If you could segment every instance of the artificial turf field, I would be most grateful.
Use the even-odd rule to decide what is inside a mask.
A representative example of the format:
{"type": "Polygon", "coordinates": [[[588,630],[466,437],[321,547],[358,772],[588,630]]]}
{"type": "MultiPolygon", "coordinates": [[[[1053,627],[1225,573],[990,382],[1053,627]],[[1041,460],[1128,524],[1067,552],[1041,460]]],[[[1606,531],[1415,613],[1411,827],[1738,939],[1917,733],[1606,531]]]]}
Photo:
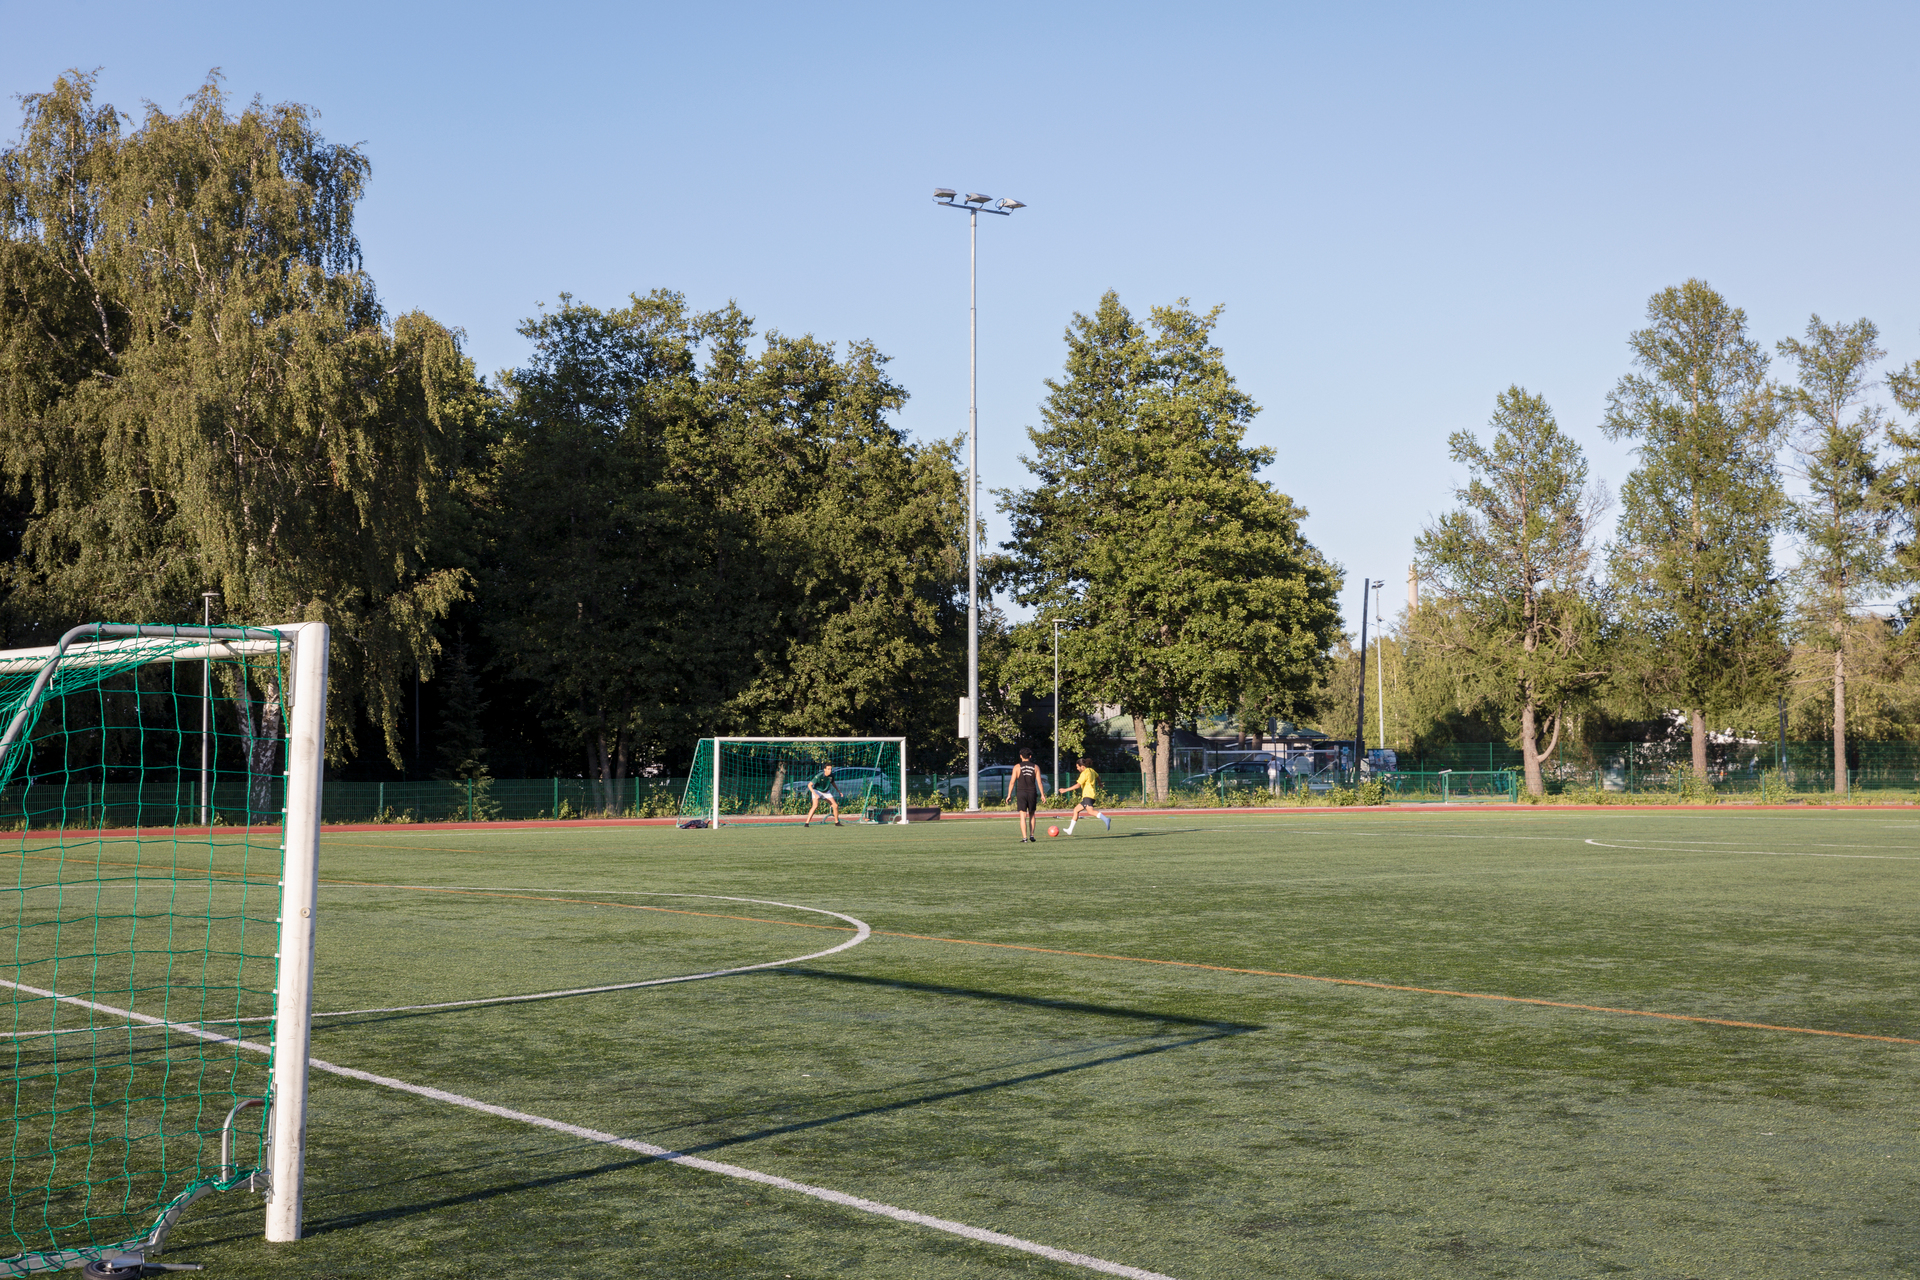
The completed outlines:
{"type": "MultiPolygon", "coordinates": [[[[1920,1273],[1920,1175],[1915,1172],[1920,814],[1898,810],[1802,813],[1547,811],[1128,818],[1035,846],[1016,844],[1014,821],[769,829],[568,828],[351,833],[324,838],[316,1008],[325,1011],[444,1002],[681,975],[817,952],[852,937],[841,920],[777,907],[642,894],[722,894],[831,910],[870,924],[871,938],[827,958],[699,981],[534,1002],[317,1019],[313,1052],[327,1062],[1183,1280],[1250,1277],[1896,1276],[1920,1273]],[[1284,973],[1890,1037],[1899,1043],[1321,982],[1284,973]]],[[[166,1260],[204,1263],[213,1277],[547,1276],[849,1278],[1079,1277],[1098,1272],[394,1089],[314,1072],[304,1242],[264,1245],[258,1199],[236,1192],[202,1201],[175,1232],[166,1260]]]]}

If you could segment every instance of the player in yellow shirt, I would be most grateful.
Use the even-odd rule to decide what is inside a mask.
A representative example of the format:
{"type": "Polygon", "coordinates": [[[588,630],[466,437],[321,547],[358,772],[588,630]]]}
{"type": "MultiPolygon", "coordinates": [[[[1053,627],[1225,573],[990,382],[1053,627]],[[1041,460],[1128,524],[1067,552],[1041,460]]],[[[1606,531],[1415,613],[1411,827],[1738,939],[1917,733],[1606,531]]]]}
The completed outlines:
{"type": "Polygon", "coordinates": [[[1071,835],[1078,818],[1084,812],[1100,818],[1107,829],[1111,830],[1111,820],[1095,806],[1098,782],[1098,775],[1093,768],[1090,758],[1081,757],[1077,763],[1079,771],[1075,782],[1071,785],[1060,788],[1059,794],[1077,792],[1078,798],[1067,827],[1066,834],[1071,835]]]}

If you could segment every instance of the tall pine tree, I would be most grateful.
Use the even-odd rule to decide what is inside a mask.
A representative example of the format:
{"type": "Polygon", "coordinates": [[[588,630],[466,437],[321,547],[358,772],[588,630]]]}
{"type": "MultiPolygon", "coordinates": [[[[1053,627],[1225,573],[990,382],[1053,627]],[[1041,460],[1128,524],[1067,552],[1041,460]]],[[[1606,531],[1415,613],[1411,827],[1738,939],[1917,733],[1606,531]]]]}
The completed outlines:
{"type": "Polygon", "coordinates": [[[1878,444],[1885,425],[1882,410],[1865,399],[1872,367],[1886,353],[1877,345],[1877,328],[1869,321],[1827,325],[1815,314],[1807,325],[1804,341],[1786,338],[1777,344],[1778,353],[1794,362],[1798,378],[1781,392],[1807,493],[1792,504],[1791,523],[1800,548],[1800,562],[1794,574],[1800,653],[1826,669],[1808,674],[1830,685],[1835,791],[1847,792],[1848,691],[1851,659],[1862,644],[1878,639],[1876,623],[1859,617],[1862,604],[1886,577],[1889,515],[1883,496],[1878,444]]]}
{"type": "Polygon", "coordinates": [[[1597,646],[1599,614],[1591,571],[1593,535],[1607,500],[1603,490],[1589,487],[1587,463],[1578,445],[1560,430],[1544,400],[1515,385],[1497,397],[1492,439],[1484,445],[1466,431],[1450,438],[1451,457],[1470,470],[1469,484],[1455,491],[1461,505],[1434,522],[1416,541],[1416,563],[1432,597],[1409,616],[1409,625],[1424,644],[1451,655],[1468,706],[1484,698],[1515,722],[1529,793],[1544,794],[1541,759],[1554,751],[1565,725],[1567,708],[1606,674],[1597,646]]]}
{"type": "Polygon", "coordinates": [[[1768,355],[1747,333],[1744,313],[1698,278],[1655,293],[1648,303],[1648,326],[1629,338],[1637,371],[1622,377],[1610,395],[1603,429],[1610,438],[1633,441],[1639,464],[1622,489],[1622,515],[1611,558],[1611,579],[1634,650],[1626,671],[1647,703],[1686,714],[1691,731],[1693,768],[1700,777],[1707,771],[1707,712],[1728,710],[1777,685],[1784,660],[1781,589],[1772,564],[1771,538],[1785,504],[1776,464],[1781,414],[1767,378],[1768,355]]]}

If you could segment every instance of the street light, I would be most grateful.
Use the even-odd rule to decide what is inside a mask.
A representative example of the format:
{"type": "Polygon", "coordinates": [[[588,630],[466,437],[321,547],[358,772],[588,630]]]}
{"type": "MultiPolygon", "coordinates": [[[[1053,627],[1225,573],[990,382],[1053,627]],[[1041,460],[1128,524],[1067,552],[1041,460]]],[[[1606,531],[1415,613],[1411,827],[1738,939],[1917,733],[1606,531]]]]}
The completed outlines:
{"type": "MultiPolygon", "coordinates": [[[[1384,645],[1383,634],[1376,634],[1375,641],[1376,653],[1376,673],[1377,713],[1379,728],[1379,742],[1381,749],[1385,749],[1384,708],[1384,645]]],[[[1382,597],[1374,599],[1375,623],[1383,623],[1382,612],[1382,597]]],[[[1385,583],[1377,581],[1375,585],[1376,589],[1382,588],[1385,583]]]]}
{"type": "Polygon", "coordinates": [[[1368,610],[1370,603],[1370,590],[1382,588],[1385,582],[1363,579],[1363,595],[1362,624],[1359,649],[1359,672],[1354,764],[1356,783],[1365,758],[1364,741],[1364,682],[1365,678],[1368,610]]]}
{"type": "Polygon", "coordinates": [[[1017,200],[1005,199],[990,207],[991,196],[971,192],[957,200],[955,189],[940,187],[933,192],[936,203],[968,212],[970,223],[970,364],[968,454],[968,684],[966,725],[968,742],[969,811],[979,811],[978,664],[978,584],[977,453],[977,216],[980,211],[1010,217],[1013,210],[1026,206],[1017,200]]]}
{"type": "Polygon", "coordinates": [[[1059,767],[1060,684],[1059,661],[1059,642],[1060,628],[1067,623],[1057,619],[1053,621],[1054,677],[1053,704],[1053,787],[1056,795],[1059,791],[1060,772],[1059,767]]]}
{"type": "MultiPolygon", "coordinates": [[[[203,826],[211,827],[210,764],[211,679],[211,663],[209,658],[203,661],[203,690],[200,794],[201,822],[203,826]]],[[[203,625],[210,628],[211,620],[211,603],[221,595],[217,591],[202,592],[203,606],[203,625]]]]}

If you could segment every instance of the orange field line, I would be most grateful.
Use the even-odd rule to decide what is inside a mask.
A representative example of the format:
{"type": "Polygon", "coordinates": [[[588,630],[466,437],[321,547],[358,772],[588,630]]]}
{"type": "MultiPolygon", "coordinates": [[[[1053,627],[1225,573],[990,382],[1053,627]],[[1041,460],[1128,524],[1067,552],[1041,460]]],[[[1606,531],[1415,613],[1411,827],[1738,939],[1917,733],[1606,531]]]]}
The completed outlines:
{"type": "MultiPolygon", "coordinates": [[[[872,935],[959,945],[1184,968],[1403,992],[1659,1019],[1746,1029],[1755,1029],[1920,1046],[1919,1039],[1803,1027],[1496,994],[1421,987],[1366,980],[1215,965],[1194,962],[1059,949],[880,930],[874,930],[872,935]]],[[[598,900],[420,886],[401,886],[382,883],[323,878],[322,883],[402,889],[443,894],[599,906],[796,927],[854,932],[844,926],[838,926],[598,900]]],[[[112,863],[132,867],[140,864],[112,863]]]]}

